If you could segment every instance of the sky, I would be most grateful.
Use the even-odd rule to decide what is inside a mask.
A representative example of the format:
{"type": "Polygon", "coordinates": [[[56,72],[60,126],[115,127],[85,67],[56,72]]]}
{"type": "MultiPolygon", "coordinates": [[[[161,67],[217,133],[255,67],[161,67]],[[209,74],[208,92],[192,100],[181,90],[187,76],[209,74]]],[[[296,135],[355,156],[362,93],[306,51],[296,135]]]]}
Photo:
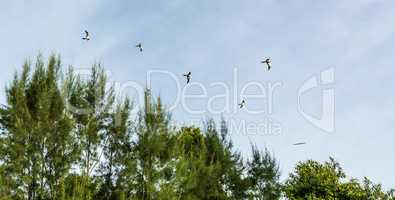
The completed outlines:
{"type": "Polygon", "coordinates": [[[395,85],[393,62],[395,50],[395,1],[385,0],[316,1],[312,0],[247,0],[243,1],[229,0],[165,0],[125,1],[83,0],[54,1],[2,0],[0,4],[0,102],[4,103],[4,89],[26,59],[34,60],[40,52],[47,58],[53,52],[61,55],[64,69],[71,65],[81,73],[95,63],[101,62],[111,81],[123,95],[129,95],[135,102],[136,107],[140,106],[141,90],[145,85],[149,73],[149,86],[155,96],[160,96],[171,111],[173,120],[181,124],[198,124],[204,119],[213,118],[217,121],[222,117],[229,121],[231,136],[236,149],[246,156],[250,156],[250,143],[255,144],[262,149],[268,148],[279,161],[283,180],[291,172],[297,162],[310,159],[325,161],[331,156],[338,160],[348,175],[358,178],[366,176],[388,188],[394,188],[395,150],[394,117],[395,85]],[[267,57],[272,57],[272,69],[268,72],[265,65],[259,62],[267,57]],[[186,86],[182,73],[192,71],[192,82],[186,86]],[[91,41],[81,41],[85,28],[91,33],[91,41]],[[246,109],[238,109],[236,104],[246,98],[246,109]],[[134,46],[139,42],[143,42],[144,50],[141,54],[134,46]],[[307,142],[302,146],[292,146],[298,142],[307,142]]]}

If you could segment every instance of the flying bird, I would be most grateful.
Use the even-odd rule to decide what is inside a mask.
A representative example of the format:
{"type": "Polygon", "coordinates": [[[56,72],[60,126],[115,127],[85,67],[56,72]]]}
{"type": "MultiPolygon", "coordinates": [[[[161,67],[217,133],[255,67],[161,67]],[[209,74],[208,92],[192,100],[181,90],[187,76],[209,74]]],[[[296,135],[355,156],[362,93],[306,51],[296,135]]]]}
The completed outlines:
{"type": "Polygon", "coordinates": [[[140,43],[135,46],[140,49],[139,50],[141,53],[143,50],[142,44],[140,43]]]}
{"type": "Polygon", "coordinates": [[[303,145],[307,143],[304,142],[298,142],[300,143],[295,143],[292,145],[298,146],[299,145],[303,145]]]}
{"type": "Polygon", "coordinates": [[[240,108],[243,108],[245,105],[245,100],[242,100],[241,103],[238,104],[240,108]]]}
{"type": "Polygon", "coordinates": [[[186,73],[188,74],[183,74],[183,77],[184,75],[187,79],[187,85],[190,81],[191,77],[191,72],[186,73]]]}
{"type": "Polygon", "coordinates": [[[82,39],[85,40],[89,41],[90,39],[90,35],[88,31],[86,30],[84,31],[85,35],[82,39]]]}
{"type": "Polygon", "coordinates": [[[261,61],[261,63],[263,63],[267,64],[268,68],[268,70],[269,72],[271,68],[271,64],[272,62],[270,57],[268,58],[264,61],[261,61]]]}

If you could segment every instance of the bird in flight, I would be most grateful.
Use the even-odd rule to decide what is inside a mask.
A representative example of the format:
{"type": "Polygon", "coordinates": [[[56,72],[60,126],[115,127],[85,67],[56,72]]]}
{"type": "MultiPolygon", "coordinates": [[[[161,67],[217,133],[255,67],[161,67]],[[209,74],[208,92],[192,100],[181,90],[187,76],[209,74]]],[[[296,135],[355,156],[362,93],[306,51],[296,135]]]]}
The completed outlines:
{"type": "Polygon", "coordinates": [[[87,30],[83,31],[85,32],[85,36],[81,39],[89,41],[90,39],[90,35],[88,31],[87,30]]]}
{"type": "Polygon", "coordinates": [[[238,104],[240,108],[243,108],[245,106],[245,102],[244,98],[241,102],[241,103],[238,104]]]}
{"type": "Polygon", "coordinates": [[[272,62],[270,57],[268,58],[264,61],[261,61],[261,63],[263,63],[267,64],[268,68],[268,70],[269,72],[271,68],[271,64],[272,62]]]}
{"type": "Polygon", "coordinates": [[[191,77],[191,72],[186,73],[188,74],[183,74],[183,77],[184,75],[187,79],[187,85],[190,81],[191,77]]]}
{"type": "Polygon", "coordinates": [[[135,46],[140,49],[139,50],[141,53],[143,50],[142,44],[140,43],[135,46]]]}
{"type": "Polygon", "coordinates": [[[298,142],[300,143],[295,143],[292,145],[298,146],[299,145],[303,145],[307,143],[304,142],[298,142]]]}

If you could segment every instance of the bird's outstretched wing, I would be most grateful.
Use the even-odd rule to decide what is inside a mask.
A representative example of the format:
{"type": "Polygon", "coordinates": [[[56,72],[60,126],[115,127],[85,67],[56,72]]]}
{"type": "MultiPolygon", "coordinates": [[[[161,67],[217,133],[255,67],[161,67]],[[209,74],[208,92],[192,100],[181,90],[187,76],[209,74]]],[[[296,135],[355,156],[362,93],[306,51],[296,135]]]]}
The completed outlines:
{"type": "Polygon", "coordinates": [[[304,142],[301,142],[297,143],[292,144],[296,146],[299,145],[303,145],[307,143],[304,142]]]}

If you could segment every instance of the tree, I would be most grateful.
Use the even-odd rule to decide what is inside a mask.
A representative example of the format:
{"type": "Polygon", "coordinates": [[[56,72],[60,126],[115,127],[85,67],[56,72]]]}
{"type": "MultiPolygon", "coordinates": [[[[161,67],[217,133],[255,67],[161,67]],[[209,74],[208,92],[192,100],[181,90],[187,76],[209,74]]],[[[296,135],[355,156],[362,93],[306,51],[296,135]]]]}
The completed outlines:
{"type": "Polygon", "coordinates": [[[273,200],[280,199],[281,195],[281,185],[279,181],[280,176],[279,169],[277,162],[267,149],[263,152],[260,152],[256,146],[252,146],[252,156],[251,160],[247,163],[249,187],[249,198],[261,200],[271,199],[273,200]]]}
{"type": "MultiPolygon", "coordinates": [[[[64,89],[69,111],[73,118],[76,124],[74,128],[78,139],[79,160],[78,167],[82,173],[84,182],[80,183],[88,188],[91,183],[92,175],[97,171],[101,161],[105,158],[103,156],[104,152],[103,145],[105,146],[108,141],[109,123],[111,123],[112,117],[111,113],[115,106],[114,103],[115,97],[113,88],[108,85],[106,76],[103,68],[99,63],[92,66],[91,72],[87,80],[83,80],[79,74],[75,74],[72,69],[70,69],[64,81],[64,89]]],[[[91,194],[86,194],[85,198],[88,199],[92,198],[91,194]]]]}
{"type": "Polygon", "coordinates": [[[165,110],[159,97],[156,102],[152,102],[150,90],[148,88],[145,92],[145,102],[144,109],[139,113],[134,132],[137,138],[134,140],[133,153],[135,163],[134,167],[129,166],[129,171],[134,172],[130,174],[130,180],[128,184],[131,191],[128,192],[132,197],[145,200],[157,199],[158,194],[165,177],[164,174],[167,170],[169,160],[172,154],[173,140],[173,129],[170,125],[170,115],[165,110]]]}
{"type": "Polygon", "coordinates": [[[62,74],[60,58],[53,54],[45,64],[41,55],[34,63],[25,61],[21,73],[16,73],[13,80],[6,89],[6,103],[0,107],[0,200],[128,200],[151,200],[155,199],[172,200],[180,199],[199,200],[278,199],[282,196],[295,200],[307,199],[394,200],[394,191],[384,191],[381,185],[372,183],[367,177],[360,181],[356,179],[348,179],[338,163],[332,157],[328,162],[322,163],[310,160],[298,163],[283,186],[279,182],[279,167],[276,159],[268,150],[260,151],[256,146],[252,146],[252,157],[244,161],[239,152],[234,150],[226,122],[222,119],[219,130],[212,119],[206,121],[204,129],[188,126],[178,128],[171,125],[170,115],[163,106],[160,98],[153,100],[150,90],[146,89],[144,106],[136,116],[131,116],[132,103],[127,98],[122,99],[117,96],[114,90],[108,83],[103,68],[98,64],[93,65],[90,76],[85,80],[70,68],[66,74],[62,74]]]}
{"type": "Polygon", "coordinates": [[[220,141],[224,149],[225,155],[227,162],[227,169],[224,177],[224,181],[225,191],[231,199],[246,199],[248,196],[248,186],[249,188],[248,179],[246,176],[246,167],[241,156],[241,154],[233,149],[233,144],[229,135],[229,131],[227,123],[223,117],[220,123],[220,141]]]}
{"type": "Polygon", "coordinates": [[[208,185],[210,174],[210,170],[206,163],[206,149],[204,141],[204,137],[201,132],[199,128],[188,127],[184,127],[177,133],[177,149],[176,156],[177,160],[175,168],[175,178],[172,183],[175,187],[176,192],[178,197],[190,200],[199,199],[207,199],[209,194],[207,193],[208,185]]]}
{"type": "Polygon", "coordinates": [[[76,126],[80,148],[82,154],[80,160],[80,166],[85,176],[89,177],[97,167],[100,160],[99,147],[106,131],[106,125],[110,118],[110,111],[114,105],[114,93],[113,88],[107,89],[107,78],[101,65],[95,64],[92,68],[90,76],[88,80],[82,80],[79,75],[74,74],[72,70],[68,73],[65,85],[69,106],[70,109],[76,122],[76,126]]]}
{"type": "Polygon", "coordinates": [[[30,70],[31,62],[25,62],[21,75],[16,74],[12,83],[6,90],[7,98],[7,104],[0,109],[0,122],[3,129],[0,144],[4,173],[4,178],[10,188],[10,194],[13,199],[43,199],[47,198],[58,199],[62,197],[62,183],[73,163],[77,158],[77,153],[75,149],[76,141],[72,131],[74,126],[72,117],[68,114],[62,94],[59,82],[60,59],[54,55],[50,57],[46,67],[41,56],[37,58],[34,71],[30,70]]]}
{"type": "Polygon", "coordinates": [[[221,134],[216,131],[214,120],[207,120],[204,133],[199,128],[189,127],[183,127],[177,134],[177,149],[175,157],[176,161],[175,174],[175,178],[172,183],[175,187],[178,197],[186,199],[242,199],[246,197],[247,183],[243,177],[244,167],[239,154],[232,151],[232,144],[228,139],[226,123],[222,120],[221,125],[221,134]]]}
{"type": "Polygon", "coordinates": [[[362,184],[355,179],[351,179],[350,181],[345,181],[346,176],[339,164],[331,157],[329,161],[322,164],[316,161],[309,160],[305,162],[301,162],[297,164],[295,172],[290,174],[290,176],[286,182],[284,188],[284,190],[286,197],[292,200],[311,199],[343,199],[356,200],[360,199],[373,200],[387,200],[394,199],[393,192],[384,192],[380,185],[375,185],[365,178],[362,184]]]}
{"type": "Polygon", "coordinates": [[[308,160],[308,161],[297,164],[296,168],[295,173],[291,173],[288,180],[286,181],[284,190],[286,195],[290,199],[331,199],[336,198],[335,194],[338,194],[340,183],[340,179],[345,178],[345,175],[339,165],[334,159],[330,159],[330,161],[323,164],[316,161],[308,160]]]}
{"type": "Polygon", "coordinates": [[[237,156],[234,156],[232,149],[232,144],[227,142],[227,134],[225,129],[222,130],[223,132],[221,136],[218,132],[214,120],[210,119],[205,122],[205,143],[207,151],[206,154],[206,164],[210,170],[210,180],[206,183],[208,188],[207,189],[208,198],[221,199],[227,199],[229,193],[233,195],[237,193],[231,190],[233,189],[229,184],[231,180],[229,175],[232,171],[234,166],[237,162],[237,156]]]}
{"type": "Polygon", "coordinates": [[[100,192],[96,195],[95,199],[106,199],[104,200],[114,199],[123,192],[123,187],[119,181],[123,171],[127,166],[129,161],[127,160],[128,156],[132,149],[131,138],[132,136],[130,130],[131,123],[130,120],[130,113],[131,105],[130,100],[126,99],[122,102],[117,104],[114,111],[110,113],[110,120],[103,135],[103,141],[102,151],[104,156],[104,160],[101,164],[99,171],[102,179],[102,183],[100,192]]]}

